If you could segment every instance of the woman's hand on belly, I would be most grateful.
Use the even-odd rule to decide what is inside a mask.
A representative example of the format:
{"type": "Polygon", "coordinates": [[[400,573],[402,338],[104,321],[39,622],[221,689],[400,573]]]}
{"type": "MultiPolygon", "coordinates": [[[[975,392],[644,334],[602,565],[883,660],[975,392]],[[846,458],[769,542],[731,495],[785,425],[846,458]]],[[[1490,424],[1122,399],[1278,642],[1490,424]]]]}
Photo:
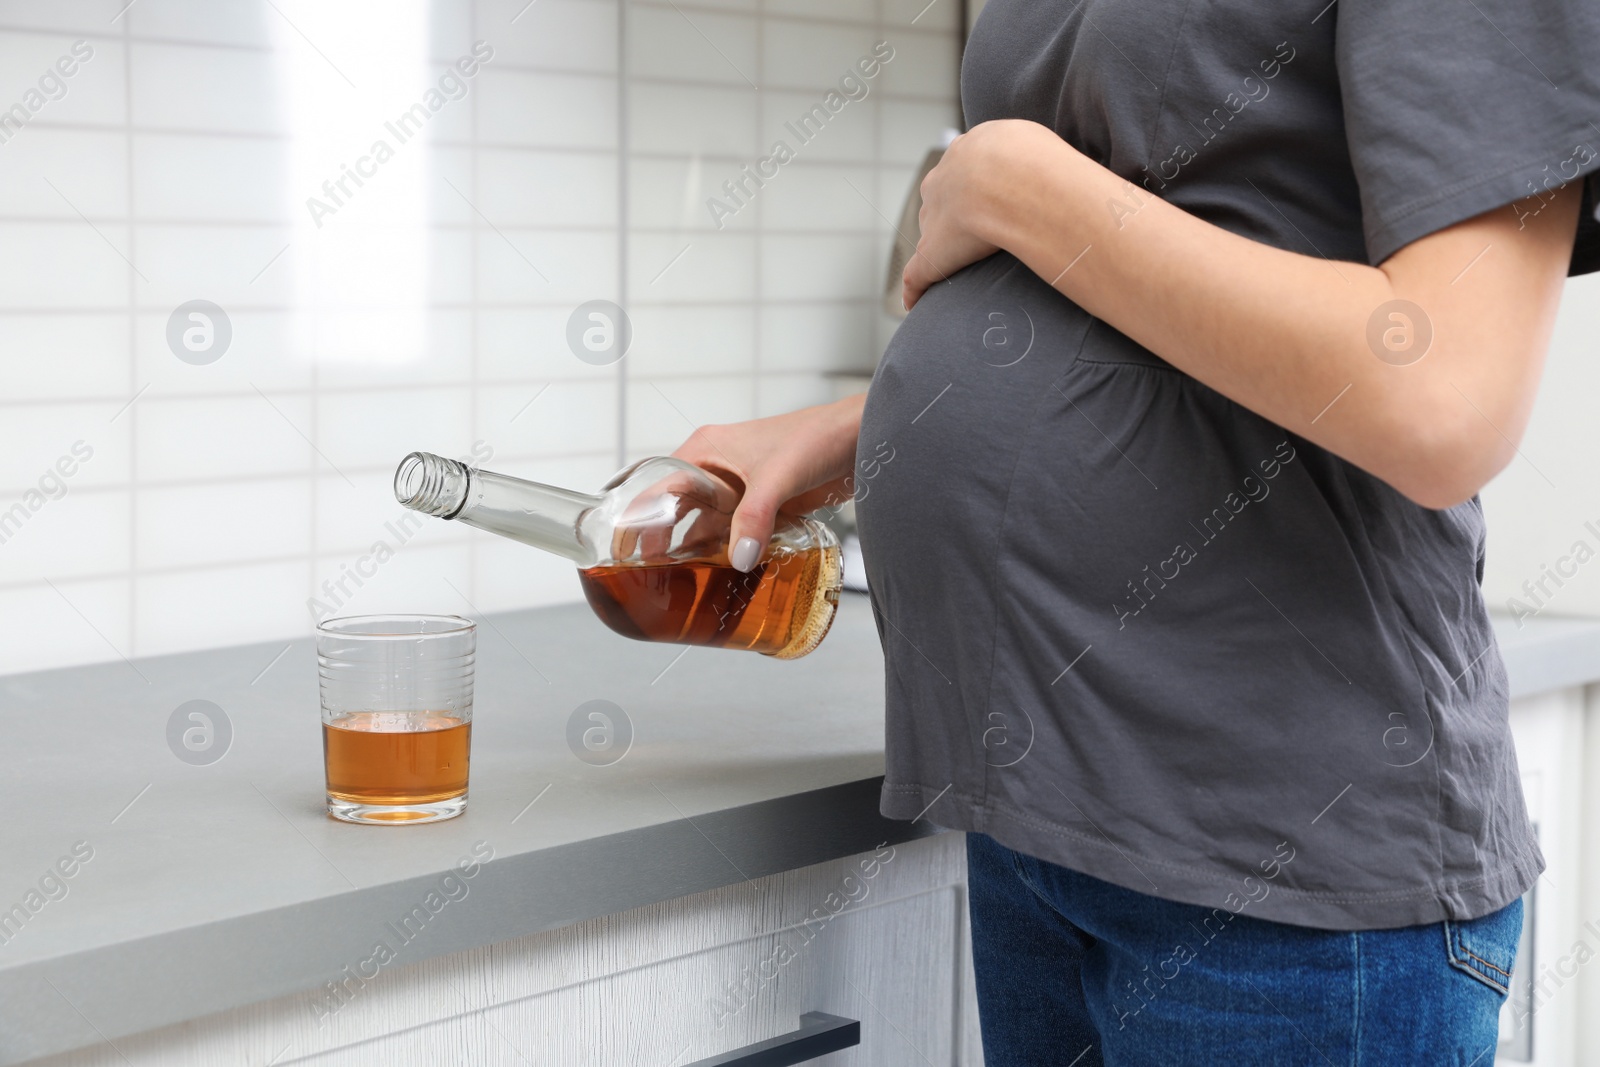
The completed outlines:
{"type": "Polygon", "coordinates": [[[672,455],[723,475],[742,493],[731,526],[731,563],[740,570],[750,570],[770,538],[779,513],[800,515],[823,507],[840,505],[850,498],[854,488],[851,479],[865,393],[831,403],[771,417],[730,424],[699,427],[672,455]]]}
{"type": "Polygon", "coordinates": [[[980,234],[990,226],[995,198],[1005,196],[1003,161],[1061,147],[1061,140],[1043,125],[1021,120],[999,120],[984,123],[955,139],[920,186],[922,204],[919,214],[920,240],[903,273],[903,304],[909,311],[925,291],[961,269],[1000,251],[1000,247],[980,234]]]}

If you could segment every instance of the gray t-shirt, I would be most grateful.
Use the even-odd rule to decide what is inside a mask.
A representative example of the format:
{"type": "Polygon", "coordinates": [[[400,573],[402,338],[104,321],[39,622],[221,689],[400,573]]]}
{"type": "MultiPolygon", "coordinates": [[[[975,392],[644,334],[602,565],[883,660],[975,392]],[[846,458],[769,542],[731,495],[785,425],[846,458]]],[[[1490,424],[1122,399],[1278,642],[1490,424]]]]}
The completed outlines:
{"type": "MultiPolygon", "coordinates": [[[[891,342],[869,394],[858,451],[858,519],[887,664],[888,756],[883,813],[990,833],[1008,846],[1144,893],[1300,925],[1359,930],[1479,916],[1506,904],[1530,887],[1544,864],[1526,813],[1507,718],[1508,686],[1480,590],[1486,533],[1478,500],[1438,512],[1414,505],[1382,481],[1233,403],[1086,313],[1005,252],[973,265],[928,292],[891,342]]],[[[1491,209],[1536,212],[1560,181],[1582,178],[1586,192],[1573,272],[1599,268],[1600,5],[1591,0],[1080,0],[989,0],[962,68],[968,121],[1023,117],[1043,124],[1138,187],[1239,235],[1305,254],[1377,264],[1415,239],[1491,209]]],[[[1137,195],[1106,210],[1137,220],[1137,195]]],[[[1306,396],[1308,413],[1333,398],[1306,396]]]]}

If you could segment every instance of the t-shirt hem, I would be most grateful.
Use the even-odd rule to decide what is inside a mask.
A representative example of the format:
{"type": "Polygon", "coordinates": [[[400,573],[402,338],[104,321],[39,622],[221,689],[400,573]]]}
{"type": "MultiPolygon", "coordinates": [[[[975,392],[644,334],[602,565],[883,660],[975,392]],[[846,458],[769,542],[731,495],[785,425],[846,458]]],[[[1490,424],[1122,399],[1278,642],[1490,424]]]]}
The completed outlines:
{"type": "Polygon", "coordinates": [[[1132,854],[1108,841],[1015,809],[990,797],[982,800],[949,789],[885,781],[879,808],[884,817],[909,820],[922,815],[948,829],[987,833],[1007,847],[1138,893],[1174,902],[1216,908],[1284,924],[1331,930],[1369,930],[1428,924],[1446,920],[1465,921],[1495,912],[1526,893],[1545,867],[1535,850],[1511,863],[1485,872],[1481,877],[1440,884],[1351,893],[1309,890],[1270,884],[1268,895],[1236,910],[1225,903],[1231,892],[1245,900],[1242,874],[1193,868],[1132,854]],[[928,810],[940,797],[946,802],[928,810]]]}
{"type": "MultiPolygon", "coordinates": [[[[1523,160],[1496,172],[1439,189],[1428,195],[1380,214],[1368,240],[1369,263],[1377,265],[1416,240],[1492,210],[1529,198],[1531,188],[1542,190],[1546,164],[1533,164],[1523,160]]],[[[1575,275],[1600,269],[1600,256],[1593,219],[1581,219],[1569,273],[1575,275]]],[[[1569,181],[1586,187],[1585,203],[1592,208],[1594,175],[1600,172],[1600,154],[1580,167],[1569,181]]],[[[1583,142],[1584,134],[1580,132],[1571,143],[1583,142]]]]}

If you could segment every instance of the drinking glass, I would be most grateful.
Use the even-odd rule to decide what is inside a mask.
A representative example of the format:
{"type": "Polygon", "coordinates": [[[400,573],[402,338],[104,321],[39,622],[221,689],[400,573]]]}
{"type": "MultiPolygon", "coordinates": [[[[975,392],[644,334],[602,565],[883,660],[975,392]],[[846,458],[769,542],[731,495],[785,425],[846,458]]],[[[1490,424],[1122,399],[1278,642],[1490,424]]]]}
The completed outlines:
{"type": "Polygon", "coordinates": [[[432,822],[455,817],[466,809],[475,659],[475,623],[459,616],[419,615],[370,615],[327,619],[316,628],[326,779],[326,809],[333,818],[356,823],[395,824],[432,822]]]}

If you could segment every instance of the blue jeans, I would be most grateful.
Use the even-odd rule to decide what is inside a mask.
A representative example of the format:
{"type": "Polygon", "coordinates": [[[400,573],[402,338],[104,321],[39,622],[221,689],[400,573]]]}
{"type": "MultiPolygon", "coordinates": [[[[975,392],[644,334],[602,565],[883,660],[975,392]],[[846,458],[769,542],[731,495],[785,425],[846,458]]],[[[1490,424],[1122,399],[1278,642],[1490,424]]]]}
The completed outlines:
{"type": "Polygon", "coordinates": [[[1153,898],[1011,850],[982,833],[967,838],[969,902],[985,1067],[1111,1067],[1253,1065],[1493,1067],[1498,1020],[1521,929],[1521,900],[1480,919],[1348,933],[1299,927],[1153,898]]]}

